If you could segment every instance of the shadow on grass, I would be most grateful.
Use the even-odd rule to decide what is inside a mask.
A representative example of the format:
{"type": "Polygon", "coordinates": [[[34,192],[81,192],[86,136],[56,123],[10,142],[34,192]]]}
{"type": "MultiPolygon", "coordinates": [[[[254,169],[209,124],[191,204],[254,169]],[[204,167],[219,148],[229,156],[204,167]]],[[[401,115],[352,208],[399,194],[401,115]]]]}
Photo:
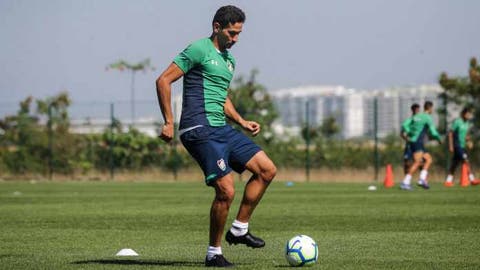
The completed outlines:
{"type": "Polygon", "coordinates": [[[76,261],[71,264],[90,264],[113,265],[135,265],[158,266],[176,266],[193,267],[197,267],[205,265],[203,262],[183,261],[178,261],[156,260],[144,260],[122,259],[96,259],[94,260],[90,260],[76,261]]]}

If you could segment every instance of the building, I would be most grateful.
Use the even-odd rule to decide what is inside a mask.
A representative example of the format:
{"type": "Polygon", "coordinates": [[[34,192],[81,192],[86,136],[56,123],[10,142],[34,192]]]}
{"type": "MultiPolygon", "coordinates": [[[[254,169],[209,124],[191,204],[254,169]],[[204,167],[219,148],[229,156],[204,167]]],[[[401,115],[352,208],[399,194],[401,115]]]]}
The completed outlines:
{"type": "MultiPolygon", "coordinates": [[[[340,128],[339,137],[346,139],[373,135],[375,120],[375,99],[377,103],[377,121],[378,135],[382,137],[399,132],[402,121],[410,115],[410,105],[415,102],[421,104],[428,100],[432,100],[437,106],[441,103],[437,96],[443,91],[439,85],[423,85],[410,87],[401,87],[379,90],[364,90],[348,89],[342,86],[309,86],[269,91],[279,112],[279,118],[276,124],[276,130],[290,130],[298,133],[307,121],[307,101],[308,103],[308,120],[311,127],[319,127],[327,117],[334,117],[340,128]]],[[[438,123],[438,118],[435,113],[434,120],[438,123]]]]}
{"type": "MultiPolygon", "coordinates": [[[[277,134],[287,136],[298,136],[308,120],[310,127],[320,127],[325,119],[333,117],[340,128],[339,138],[345,139],[361,137],[373,137],[376,114],[378,133],[380,137],[399,133],[402,121],[410,115],[410,105],[416,102],[421,105],[427,100],[432,100],[437,108],[441,105],[438,96],[443,90],[437,85],[419,85],[421,86],[401,87],[377,90],[360,90],[348,88],[341,86],[311,86],[274,90],[269,92],[280,116],[274,123],[273,129],[277,134]],[[377,110],[375,115],[375,100],[377,100],[377,110]]],[[[114,117],[120,120],[126,128],[132,125],[142,132],[152,136],[157,136],[163,119],[157,101],[142,101],[137,104],[137,115],[142,115],[132,123],[129,112],[129,103],[123,102],[115,103],[114,117]]],[[[73,133],[100,133],[110,126],[110,104],[78,104],[73,106],[72,111],[73,118],[71,128],[73,133]]],[[[175,121],[179,121],[181,114],[182,95],[173,95],[172,100],[172,107],[175,117],[175,121]]],[[[457,116],[459,108],[452,105],[449,109],[451,118],[457,116]]],[[[433,117],[438,124],[438,117],[435,113],[433,117]]]]}

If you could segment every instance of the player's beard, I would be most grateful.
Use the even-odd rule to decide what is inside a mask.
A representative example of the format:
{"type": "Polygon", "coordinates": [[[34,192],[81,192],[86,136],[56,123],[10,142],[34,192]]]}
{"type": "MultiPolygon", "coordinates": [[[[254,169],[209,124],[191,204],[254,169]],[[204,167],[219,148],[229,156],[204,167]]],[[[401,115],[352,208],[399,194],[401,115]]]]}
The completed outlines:
{"type": "Polygon", "coordinates": [[[232,41],[233,42],[228,42],[225,44],[225,48],[229,49],[236,43],[232,41]]]}

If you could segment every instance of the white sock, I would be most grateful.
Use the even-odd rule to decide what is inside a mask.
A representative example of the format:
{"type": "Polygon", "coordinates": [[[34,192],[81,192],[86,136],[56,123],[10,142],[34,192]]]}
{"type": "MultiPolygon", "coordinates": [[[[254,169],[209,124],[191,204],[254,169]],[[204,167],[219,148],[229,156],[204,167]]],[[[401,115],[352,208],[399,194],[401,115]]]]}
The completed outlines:
{"type": "Polygon", "coordinates": [[[470,173],[469,178],[470,181],[474,181],[475,179],[474,175],[472,174],[474,173],[470,173]]]}
{"type": "Polygon", "coordinates": [[[235,219],[230,230],[231,233],[235,236],[240,236],[245,235],[248,231],[248,223],[244,223],[239,221],[235,219]]]}
{"type": "Polygon", "coordinates": [[[446,182],[453,182],[453,175],[449,174],[446,179],[446,182]]]}
{"type": "Polygon", "coordinates": [[[420,173],[420,181],[426,182],[427,181],[428,171],[426,170],[422,170],[420,173]]]}
{"type": "Polygon", "coordinates": [[[220,255],[222,254],[222,250],[221,247],[208,246],[207,253],[207,259],[211,259],[216,255],[220,255]]]}
{"type": "Polygon", "coordinates": [[[408,185],[412,184],[411,183],[412,176],[409,174],[407,174],[404,179],[403,182],[403,184],[408,185]]]}

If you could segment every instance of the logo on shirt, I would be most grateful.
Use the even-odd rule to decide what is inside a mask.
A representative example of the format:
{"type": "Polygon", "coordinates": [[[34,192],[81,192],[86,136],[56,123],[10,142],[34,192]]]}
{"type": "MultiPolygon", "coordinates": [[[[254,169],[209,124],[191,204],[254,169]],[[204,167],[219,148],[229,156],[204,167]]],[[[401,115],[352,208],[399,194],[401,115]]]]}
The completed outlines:
{"type": "Polygon", "coordinates": [[[219,159],[221,160],[217,160],[217,166],[223,171],[227,170],[226,169],[226,165],[224,159],[219,159]]]}
{"type": "Polygon", "coordinates": [[[228,59],[227,61],[227,66],[230,72],[233,72],[234,68],[233,69],[233,65],[228,59]]]}

